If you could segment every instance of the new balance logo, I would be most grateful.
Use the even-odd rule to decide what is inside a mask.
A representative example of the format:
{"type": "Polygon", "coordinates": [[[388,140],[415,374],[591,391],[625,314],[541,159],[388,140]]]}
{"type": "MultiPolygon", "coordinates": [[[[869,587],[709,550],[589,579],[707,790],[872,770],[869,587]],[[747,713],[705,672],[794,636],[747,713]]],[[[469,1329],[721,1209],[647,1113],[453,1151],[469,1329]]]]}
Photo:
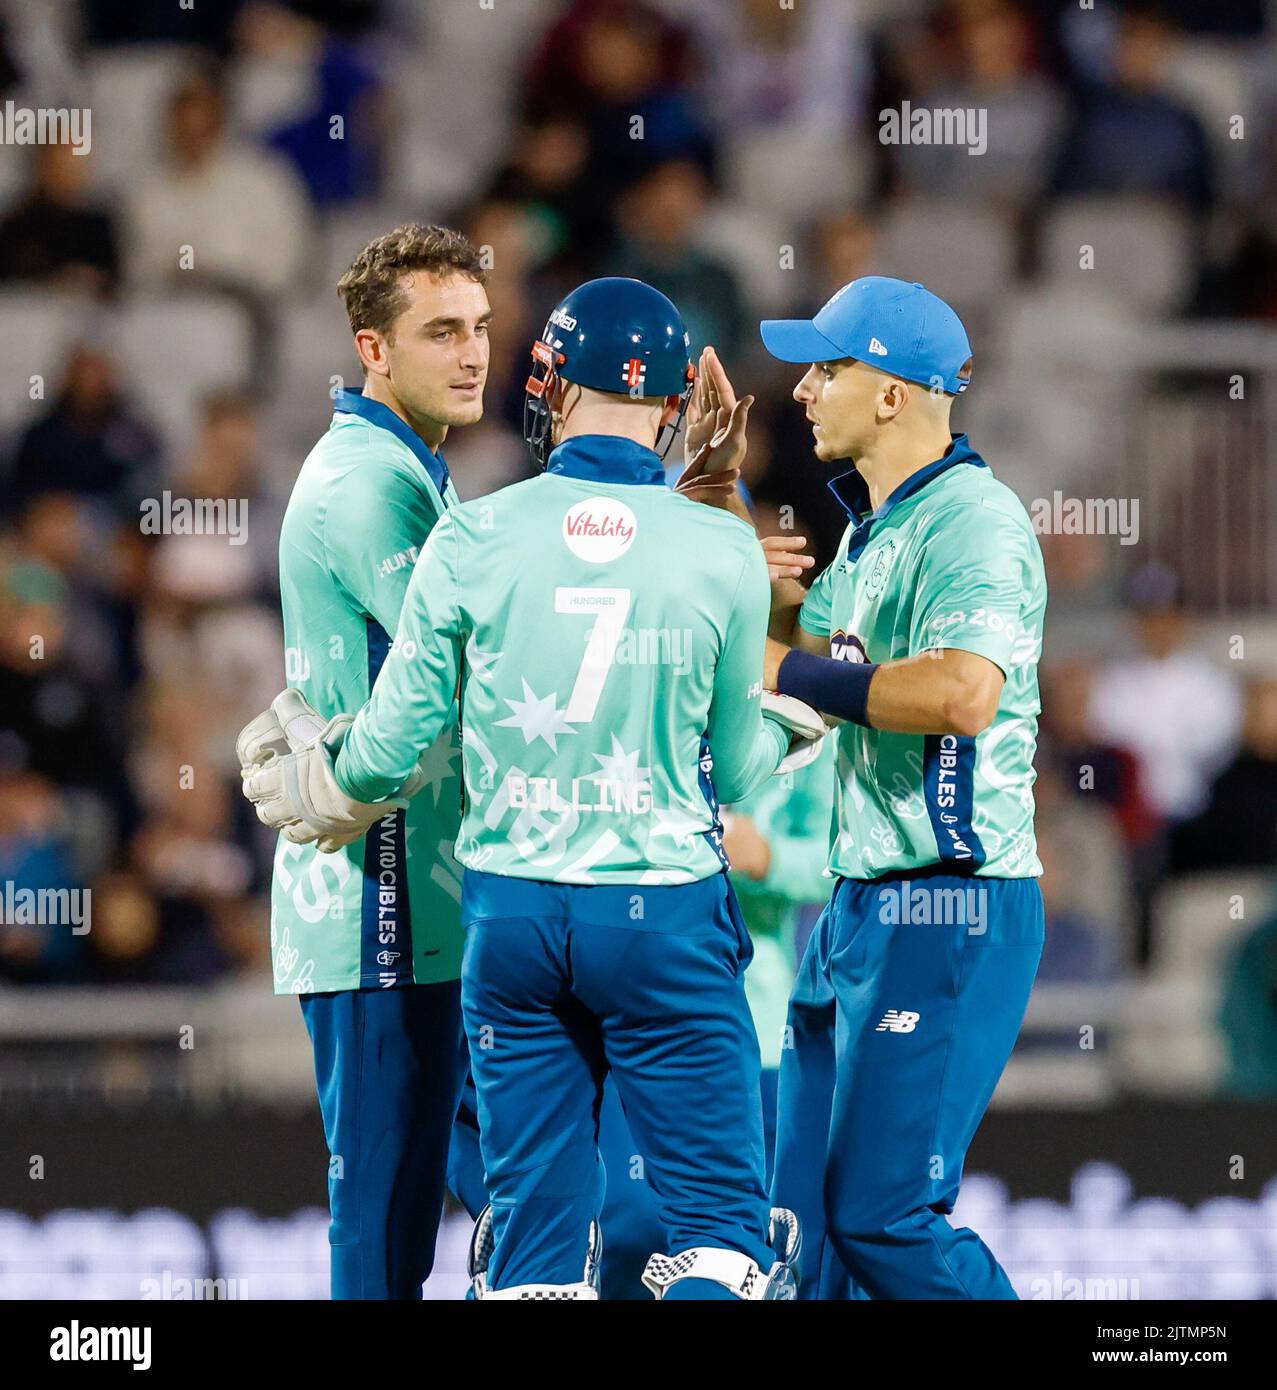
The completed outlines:
{"type": "Polygon", "coordinates": [[[920,1014],[912,1011],[902,1011],[891,1009],[886,1012],[874,1031],[878,1032],[889,1031],[896,1033],[909,1033],[913,1031],[920,1019],[920,1014]]]}
{"type": "Polygon", "coordinates": [[[871,354],[884,356],[888,354],[888,350],[876,337],[872,337],[868,350],[871,354]]]}

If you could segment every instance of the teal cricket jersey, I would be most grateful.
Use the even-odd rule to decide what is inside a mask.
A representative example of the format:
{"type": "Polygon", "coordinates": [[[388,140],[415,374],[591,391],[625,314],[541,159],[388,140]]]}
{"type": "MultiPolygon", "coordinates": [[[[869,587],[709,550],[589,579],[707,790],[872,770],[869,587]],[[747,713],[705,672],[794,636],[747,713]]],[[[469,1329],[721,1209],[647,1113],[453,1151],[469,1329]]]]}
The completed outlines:
{"type": "Polygon", "coordinates": [[[796,971],[795,934],[801,907],[828,900],[831,883],[825,873],[833,814],[835,771],[834,740],[827,738],[818,758],[803,768],[768,778],[747,799],[726,809],[732,814],[748,815],[771,848],[770,868],[760,881],[733,870],[732,880],[755,951],[745,975],[746,994],[759,1040],[763,1068],[778,1069],[785,1044],[789,999],[796,971]]]}
{"type": "Polygon", "coordinates": [[[435,527],[412,576],[395,641],[369,702],[348,732],[336,762],[337,780],[349,794],[369,802],[394,793],[447,716],[459,680],[465,805],[456,856],[463,866],[495,874],[574,884],[671,884],[704,878],[724,869],[716,798],[738,801],[774,770],[788,746],[788,734],[761,714],[762,662],[771,595],[765,560],[753,530],[734,517],[670,491],[655,451],[616,437],[581,436],[555,449],[545,474],[451,509],[435,527]]]}
{"type": "MultiPolygon", "coordinates": [[[[443,462],[392,410],[355,392],[338,392],[331,426],[308,455],[298,475],[280,531],[280,579],[288,681],[325,717],[358,709],[378,681],[418,555],[430,532],[456,496],[443,462]]],[[[459,870],[452,853],[460,817],[459,755],[454,709],[445,709],[430,755],[430,781],[405,810],[390,812],[362,839],[329,855],[279,838],[274,866],[271,933],[276,993],[304,993],[446,981],[459,977],[461,947],[459,870]]]]}
{"type": "Polygon", "coordinates": [[[902,734],[845,723],[839,727],[837,818],[828,867],[837,875],[860,880],[940,864],[955,872],[1004,878],[1040,875],[1033,824],[1033,761],[1040,708],[1037,674],[1047,593],[1041,552],[1026,509],[960,434],[944,456],[909,477],[872,513],[866,485],[854,470],[829,484],[851,518],[834,562],[816,579],[800,612],[801,627],[828,640],[833,658],[880,663],[946,647],[971,651],[995,662],[1006,677],[994,722],[977,737],[902,734]]]}

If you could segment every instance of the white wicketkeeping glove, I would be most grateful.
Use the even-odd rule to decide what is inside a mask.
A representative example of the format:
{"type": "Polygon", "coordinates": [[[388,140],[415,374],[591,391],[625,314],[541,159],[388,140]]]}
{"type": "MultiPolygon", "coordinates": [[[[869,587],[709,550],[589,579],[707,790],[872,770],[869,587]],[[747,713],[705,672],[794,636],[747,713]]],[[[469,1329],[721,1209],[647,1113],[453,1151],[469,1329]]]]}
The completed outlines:
{"type": "Polygon", "coordinates": [[[764,690],[762,696],[763,716],[781,725],[790,735],[790,748],[776,769],[776,774],[795,771],[810,764],[819,756],[822,744],[829,731],[820,713],[803,701],[791,696],[764,690]]]}
{"type": "Polygon", "coordinates": [[[245,780],[274,756],[282,756],[301,750],[322,736],[326,722],[309,704],[300,692],[289,688],[276,697],[269,708],[251,721],[241,730],[236,742],[236,750],[241,766],[241,775],[245,780]]]}
{"type": "Polygon", "coordinates": [[[296,844],[315,842],[327,854],[363,836],[376,821],[403,806],[424,781],[418,768],[396,797],[379,803],[362,803],[343,793],[333,774],[333,758],[354,718],[343,713],[325,722],[298,691],[289,688],[276,697],[270,709],[246,725],[237,740],[244,794],[254,805],[258,818],[296,844]]]}

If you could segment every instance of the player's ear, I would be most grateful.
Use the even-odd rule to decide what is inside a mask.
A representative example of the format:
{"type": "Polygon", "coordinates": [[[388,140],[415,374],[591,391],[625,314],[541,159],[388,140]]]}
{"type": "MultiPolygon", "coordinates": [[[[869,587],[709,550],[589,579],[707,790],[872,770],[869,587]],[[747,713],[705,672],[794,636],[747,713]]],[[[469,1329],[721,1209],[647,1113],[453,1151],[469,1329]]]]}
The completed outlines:
{"type": "Polygon", "coordinates": [[[668,395],[664,397],[664,402],[659,424],[661,429],[672,426],[678,421],[681,397],[677,395],[668,395]]]}
{"type": "Polygon", "coordinates": [[[386,344],[381,334],[373,329],[365,328],[357,331],[355,335],[355,346],[361,362],[368,374],[388,376],[390,370],[386,350],[386,344]]]}
{"type": "Polygon", "coordinates": [[[907,383],[897,379],[890,379],[882,388],[879,399],[878,411],[880,420],[890,420],[899,415],[909,398],[910,389],[907,383]]]}

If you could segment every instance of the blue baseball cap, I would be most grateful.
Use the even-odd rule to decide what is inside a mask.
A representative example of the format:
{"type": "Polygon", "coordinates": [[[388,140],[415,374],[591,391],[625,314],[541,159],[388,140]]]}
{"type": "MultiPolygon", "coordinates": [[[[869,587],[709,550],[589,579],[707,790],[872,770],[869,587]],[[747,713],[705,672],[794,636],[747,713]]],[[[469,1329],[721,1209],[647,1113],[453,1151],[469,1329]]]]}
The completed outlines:
{"type": "Polygon", "coordinates": [[[785,362],[808,363],[853,359],[909,381],[929,386],[938,383],[947,394],[958,395],[967,389],[970,379],[960,374],[972,355],[967,332],[954,309],[922,285],[882,276],[866,276],[841,287],[811,320],[764,320],[760,325],[761,338],[771,355],[785,362]]]}

